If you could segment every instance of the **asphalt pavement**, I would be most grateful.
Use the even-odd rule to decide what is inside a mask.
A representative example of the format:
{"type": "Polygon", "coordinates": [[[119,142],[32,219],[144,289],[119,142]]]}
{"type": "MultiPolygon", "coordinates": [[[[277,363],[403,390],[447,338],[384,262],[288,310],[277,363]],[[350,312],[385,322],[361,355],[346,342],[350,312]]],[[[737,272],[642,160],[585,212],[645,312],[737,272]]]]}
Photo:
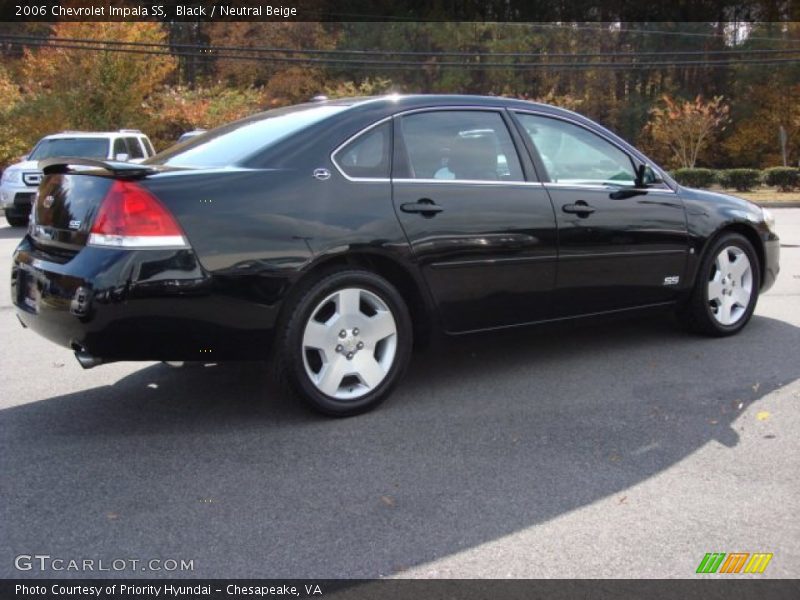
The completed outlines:
{"type": "Polygon", "coordinates": [[[116,363],[84,372],[69,352],[20,327],[8,297],[9,257],[23,230],[0,227],[0,312],[2,359],[0,398],[0,577],[344,577],[691,577],[706,552],[766,552],[774,555],[762,577],[797,577],[800,570],[800,209],[775,209],[782,242],[782,269],[777,285],[760,300],[753,320],[740,335],[723,340],[688,335],[664,316],[476,336],[441,343],[415,357],[405,382],[379,410],[353,419],[333,420],[315,415],[273,389],[258,362],[174,369],[157,363],[116,363]],[[112,571],[24,570],[27,554],[65,560],[92,560],[112,571]],[[150,559],[192,561],[192,571],[141,570],[150,559]],[[125,560],[125,570],[113,571],[113,561],[125,560]]]}

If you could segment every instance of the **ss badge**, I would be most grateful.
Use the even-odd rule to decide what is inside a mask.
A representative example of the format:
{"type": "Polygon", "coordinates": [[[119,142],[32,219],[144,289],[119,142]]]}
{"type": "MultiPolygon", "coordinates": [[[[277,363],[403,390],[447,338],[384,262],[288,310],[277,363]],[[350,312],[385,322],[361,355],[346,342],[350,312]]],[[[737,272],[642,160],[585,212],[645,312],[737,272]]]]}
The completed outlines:
{"type": "Polygon", "coordinates": [[[664,278],[663,286],[669,286],[676,285],[680,282],[680,277],[678,276],[669,276],[664,278]]]}

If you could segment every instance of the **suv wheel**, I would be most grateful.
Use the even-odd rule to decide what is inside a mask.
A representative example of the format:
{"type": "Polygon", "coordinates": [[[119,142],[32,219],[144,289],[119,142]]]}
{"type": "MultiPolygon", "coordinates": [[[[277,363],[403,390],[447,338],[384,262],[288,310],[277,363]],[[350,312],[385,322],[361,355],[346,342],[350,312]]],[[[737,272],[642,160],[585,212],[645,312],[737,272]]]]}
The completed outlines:
{"type": "Polygon", "coordinates": [[[12,216],[6,213],[6,219],[10,226],[15,227],[23,227],[28,225],[28,216],[12,216]]]}

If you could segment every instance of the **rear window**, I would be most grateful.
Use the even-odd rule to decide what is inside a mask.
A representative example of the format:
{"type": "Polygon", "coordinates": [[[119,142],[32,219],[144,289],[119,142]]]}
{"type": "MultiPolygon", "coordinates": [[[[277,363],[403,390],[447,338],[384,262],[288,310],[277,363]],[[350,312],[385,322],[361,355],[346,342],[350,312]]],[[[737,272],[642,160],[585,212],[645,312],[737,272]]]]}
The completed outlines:
{"type": "Polygon", "coordinates": [[[150,164],[162,164],[181,167],[223,167],[237,163],[278,141],[311,125],[348,108],[344,105],[308,106],[277,109],[220,127],[192,140],[161,153],[147,162],[150,164]]]}
{"type": "Polygon", "coordinates": [[[55,157],[108,158],[109,140],[105,138],[56,138],[54,139],[43,139],[38,143],[29,156],[29,160],[40,160],[55,157]]]}

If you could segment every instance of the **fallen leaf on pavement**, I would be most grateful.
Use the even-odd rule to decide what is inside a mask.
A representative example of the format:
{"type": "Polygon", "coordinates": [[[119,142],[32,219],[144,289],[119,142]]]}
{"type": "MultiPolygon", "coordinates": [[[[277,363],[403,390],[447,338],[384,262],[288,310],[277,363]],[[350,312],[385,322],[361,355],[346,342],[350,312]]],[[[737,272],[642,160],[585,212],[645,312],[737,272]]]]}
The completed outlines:
{"type": "Polygon", "coordinates": [[[382,496],[381,497],[381,501],[387,506],[393,507],[395,505],[395,501],[393,497],[386,495],[382,496]]]}
{"type": "Polygon", "coordinates": [[[767,411],[759,411],[756,415],[757,420],[761,421],[765,421],[766,420],[770,417],[770,413],[767,411]]]}

